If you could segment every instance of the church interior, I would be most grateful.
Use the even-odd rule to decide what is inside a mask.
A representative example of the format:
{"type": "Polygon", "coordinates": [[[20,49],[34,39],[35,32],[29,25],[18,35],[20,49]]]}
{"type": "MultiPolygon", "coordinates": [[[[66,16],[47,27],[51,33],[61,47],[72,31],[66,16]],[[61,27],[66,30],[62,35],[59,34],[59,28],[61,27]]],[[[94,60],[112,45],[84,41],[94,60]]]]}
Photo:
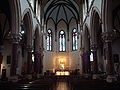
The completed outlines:
{"type": "Polygon", "coordinates": [[[0,3],[0,90],[12,89],[16,89],[47,90],[114,90],[120,90],[120,28],[120,0],[1,0],[0,3]]]}

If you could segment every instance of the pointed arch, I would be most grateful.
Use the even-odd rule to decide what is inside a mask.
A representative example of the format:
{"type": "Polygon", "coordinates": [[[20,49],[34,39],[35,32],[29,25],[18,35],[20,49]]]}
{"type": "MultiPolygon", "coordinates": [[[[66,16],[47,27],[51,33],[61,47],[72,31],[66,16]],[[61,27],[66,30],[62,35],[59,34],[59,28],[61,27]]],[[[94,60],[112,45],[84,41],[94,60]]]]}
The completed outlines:
{"type": "Polygon", "coordinates": [[[63,21],[66,25],[68,24],[64,19],[60,19],[57,23],[57,25],[61,22],[63,21]]]}
{"type": "Polygon", "coordinates": [[[74,20],[77,25],[79,21],[75,18],[73,17],[69,20],[69,24],[74,20]]]}
{"type": "Polygon", "coordinates": [[[22,19],[23,23],[23,27],[24,27],[26,31],[25,31],[27,35],[27,45],[28,45],[32,46],[33,42],[32,44],[33,33],[31,32],[33,32],[33,28],[32,15],[30,9],[26,8],[28,9],[25,9],[25,11],[23,13],[22,19]]]}
{"type": "Polygon", "coordinates": [[[34,41],[34,45],[33,43],[34,49],[35,52],[39,52],[40,37],[39,28],[38,23],[35,27],[34,38],[33,37],[34,41]]]}
{"type": "Polygon", "coordinates": [[[83,42],[84,44],[83,43],[85,50],[85,52],[90,52],[90,38],[91,40],[90,35],[89,29],[87,24],[85,23],[84,27],[83,28],[83,38],[84,36],[83,40],[84,38],[83,42]]]}
{"type": "Polygon", "coordinates": [[[46,33],[48,29],[52,29],[54,33],[55,27],[55,23],[53,19],[51,18],[49,18],[46,23],[46,33]]]}
{"type": "Polygon", "coordinates": [[[48,26],[49,21],[50,22],[54,25],[55,25],[55,23],[54,19],[50,17],[50,18],[46,20],[46,25],[47,23],[46,27],[50,28],[48,26]]]}
{"type": "Polygon", "coordinates": [[[96,35],[98,31],[101,24],[101,15],[99,9],[97,7],[93,7],[92,9],[90,23],[90,25],[91,29],[90,27],[91,33],[91,40],[93,44],[97,44],[97,42],[96,35]],[[96,26],[97,26],[97,27],[96,28],[96,26]]]}
{"type": "Polygon", "coordinates": [[[71,33],[74,28],[78,29],[78,25],[77,27],[78,23],[78,22],[74,17],[72,18],[71,19],[69,23],[69,28],[71,29],[71,33]]]}

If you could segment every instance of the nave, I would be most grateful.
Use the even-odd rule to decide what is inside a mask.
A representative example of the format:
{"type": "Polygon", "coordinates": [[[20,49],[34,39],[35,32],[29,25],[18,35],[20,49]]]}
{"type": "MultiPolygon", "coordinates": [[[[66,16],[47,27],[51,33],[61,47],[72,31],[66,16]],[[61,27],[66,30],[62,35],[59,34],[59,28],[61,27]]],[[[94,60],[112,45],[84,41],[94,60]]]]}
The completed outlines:
{"type": "Polygon", "coordinates": [[[18,89],[45,90],[116,90],[120,90],[120,0],[1,0],[0,5],[0,90],[18,89]],[[69,76],[63,76],[67,74],[69,76]]]}
{"type": "Polygon", "coordinates": [[[99,78],[100,79],[91,79],[91,77],[79,76],[40,76],[38,80],[38,78],[30,79],[24,78],[24,80],[20,80],[19,82],[5,82],[0,83],[0,90],[9,90],[7,89],[16,90],[26,90],[24,89],[29,90],[120,90],[120,80],[117,81],[113,83],[108,83],[104,80],[99,78]]]}

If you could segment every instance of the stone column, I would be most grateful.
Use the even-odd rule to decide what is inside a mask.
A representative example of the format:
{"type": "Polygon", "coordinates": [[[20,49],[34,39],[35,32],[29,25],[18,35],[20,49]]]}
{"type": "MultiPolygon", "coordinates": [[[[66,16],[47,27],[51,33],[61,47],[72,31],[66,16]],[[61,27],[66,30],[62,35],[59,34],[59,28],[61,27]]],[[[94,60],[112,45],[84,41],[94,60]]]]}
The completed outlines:
{"type": "Polygon", "coordinates": [[[40,68],[39,73],[42,74],[43,72],[43,55],[44,57],[43,50],[44,50],[43,47],[40,47],[40,51],[39,55],[40,59],[40,68]]]}
{"type": "Polygon", "coordinates": [[[41,52],[40,54],[40,68],[39,73],[42,74],[43,70],[43,56],[44,56],[41,52]]]}
{"type": "Polygon", "coordinates": [[[12,58],[11,63],[10,74],[11,76],[15,76],[16,74],[16,70],[18,63],[17,65],[18,58],[17,54],[18,56],[17,52],[18,54],[18,46],[19,42],[20,38],[19,40],[19,35],[14,34],[11,36],[12,44],[12,58]]]}
{"type": "Polygon", "coordinates": [[[31,74],[33,70],[32,69],[32,46],[28,45],[27,48],[27,74],[31,74]]]}
{"type": "Polygon", "coordinates": [[[38,74],[42,73],[41,72],[41,53],[39,52],[35,52],[34,54],[35,58],[33,59],[35,59],[34,66],[34,71],[38,74]]]}
{"type": "Polygon", "coordinates": [[[82,72],[84,75],[85,71],[85,63],[84,60],[85,62],[84,57],[85,56],[84,53],[85,53],[84,48],[81,48],[81,53],[82,51],[81,55],[82,61],[82,72]]]}
{"type": "Polygon", "coordinates": [[[106,67],[106,72],[108,76],[107,75],[106,81],[110,83],[116,81],[117,81],[117,79],[115,75],[114,74],[114,63],[112,57],[112,41],[115,37],[113,33],[111,32],[106,32],[102,34],[104,42],[104,46],[105,52],[103,53],[105,53],[106,67]]]}
{"type": "Polygon", "coordinates": [[[38,53],[36,52],[34,52],[34,72],[37,73],[38,72],[37,68],[38,70],[38,53]]]}
{"type": "Polygon", "coordinates": [[[94,44],[92,45],[91,46],[91,50],[93,54],[93,73],[97,73],[98,72],[98,68],[97,55],[97,46],[98,45],[94,44]]]}
{"type": "Polygon", "coordinates": [[[103,33],[104,46],[105,52],[106,68],[106,71],[108,75],[110,75],[114,74],[114,64],[112,58],[112,49],[111,45],[113,37],[113,34],[110,32],[105,32],[107,33],[103,33]]]}
{"type": "Polygon", "coordinates": [[[1,72],[1,66],[3,58],[2,51],[2,45],[0,43],[0,74],[1,72]]]}
{"type": "Polygon", "coordinates": [[[87,52],[87,73],[90,73],[91,72],[91,68],[90,57],[90,52],[87,52]]]}
{"type": "Polygon", "coordinates": [[[3,58],[1,51],[0,53],[0,74],[1,72],[1,66],[3,58]]]}
{"type": "Polygon", "coordinates": [[[83,73],[87,73],[86,74],[90,73],[91,69],[90,64],[90,59],[89,55],[91,55],[87,52],[86,52],[82,54],[83,67],[83,73]]]}

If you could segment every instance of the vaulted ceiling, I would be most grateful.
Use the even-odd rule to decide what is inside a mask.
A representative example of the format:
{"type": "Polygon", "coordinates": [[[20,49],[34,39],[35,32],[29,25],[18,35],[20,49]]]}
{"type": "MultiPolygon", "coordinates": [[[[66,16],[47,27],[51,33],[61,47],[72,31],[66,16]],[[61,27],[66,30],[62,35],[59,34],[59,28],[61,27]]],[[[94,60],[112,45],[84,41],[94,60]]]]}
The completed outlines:
{"type": "Polygon", "coordinates": [[[10,30],[10,26],[9,28],[10,22],[10,18],[11,14],[10,16],[9,2],[8,0],[3,0],[0,4],[0,45],[2,45],[4,40],[9,38],[8,37],[10,30]]]}
{"type": "MultiPolygon", "coordinates": [[[[79,20],[79,16],[80,12],[79,13],[80,9],[79,11],[78,1],[77,3],[75,2],[80,0],[50,0],[47,2],[46,3],[44,7],[44,17],[45,21],[50,20],[48,19],[52,19],[56,25],[60,20],[63,20],[67,23],[69,23],[72,18],[77,19],[75,20],[79,20]]],[[[45,3],[45,2],[46,1],[42,2],[45,3]]]]}

